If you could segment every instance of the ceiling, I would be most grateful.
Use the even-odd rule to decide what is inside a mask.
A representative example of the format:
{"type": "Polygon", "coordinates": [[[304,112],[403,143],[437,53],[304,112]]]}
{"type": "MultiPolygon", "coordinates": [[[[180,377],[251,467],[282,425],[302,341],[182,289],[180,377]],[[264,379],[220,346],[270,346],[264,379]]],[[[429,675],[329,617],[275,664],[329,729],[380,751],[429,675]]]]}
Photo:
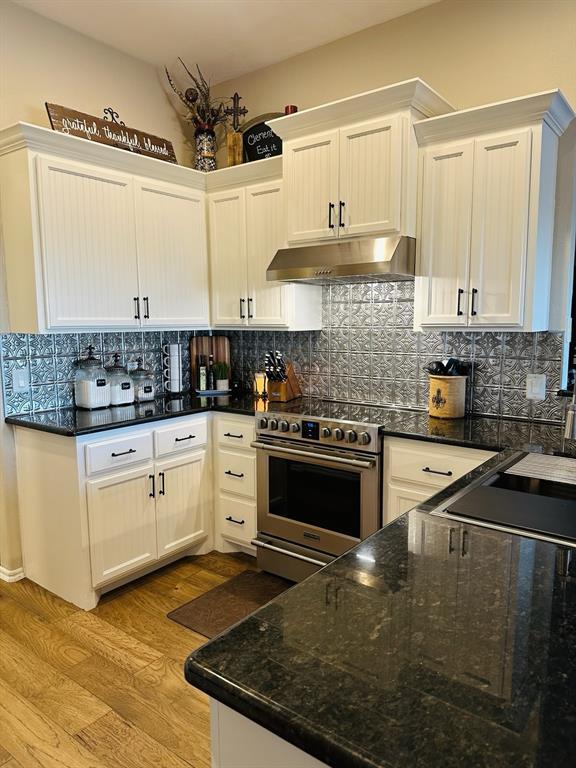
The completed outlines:
{"type": "Polygon", "coordinates": [[[12,0],[17,4],[156,66],[173,65],[178,55],[190,64],[199,63],[206,77],[215,83],[261,68],[366,28],[432,4],[440,0],[12,0]]]}

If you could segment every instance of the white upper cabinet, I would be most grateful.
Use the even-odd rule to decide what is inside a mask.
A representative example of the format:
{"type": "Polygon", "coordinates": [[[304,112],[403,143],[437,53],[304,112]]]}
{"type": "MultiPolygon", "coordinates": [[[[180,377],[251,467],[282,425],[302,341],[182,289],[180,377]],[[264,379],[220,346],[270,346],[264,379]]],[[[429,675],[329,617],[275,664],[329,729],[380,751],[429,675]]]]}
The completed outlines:
{"type": "Polygon", "coordinates": [[[135,180],[136,222],[137,247],[142,320],[146,326],[186,327],[209,326],[208,264],[207,259],[205,217],[205,196],[203,192],[176,185],[163,184],[140,178],[135,180]]]}
{"type": "Polygon", "coordinates": [[[266,271],[273,256],[281,244],[284,222],[284,216],[282,181],[276,181],[247,187],[245,195],[246,208],[247,278],[248,305],[247,310],[249,324],[255,324],[265,326],[283,326],[286,321],[284,307],[285,286],[277,282],[266,281],[266,271]]]}
{"type": "Polygon", "coordinates": [[[420,238],[420,273],[427,289],[422,294],[422,312],[427,324],[439,326],[467,325],[467,296],[466,289],[468,284],[472,198],[473,141],[437,148],[427,149],[423,154],[422,195],[427,204],[423,205],[420,238]]]}
{"type": "Polygon", "coordinates": [[[283,140],[284,163],[283,170],[286,198],[286,240],[290,243],[319,241],[342,237],[399,233],[413,236],[415,232],[416,204],[417,148],[412,129],[413,121],[451,111],[452,107],[420,79],[414,79],[303,111],[271,121],[270,125],[283,140]]]}
{"type": "Polygon", "coordinates": [[[284,151],[284,180],[286,187],[287,206],[286,211],[289,242],[294,242],[334,238],[338,236],[335,207],[338,200],[338,154],[339,138],[338,131],[331,131],[286,143],[284,151]]]}
{"type": "Polygon", "coordinates": [[[341,236],[399,232],[401,227],[401,199],[403,151],[402,118],[395,116],[355,125],[339,130],[339,187],[337,221],[341,236]]]}
{"type": "Polygon", "coordinates": [[[499,134],[475,142],[473,206],[470,271],[470,325],[522,325],[523,321],[530,189],[531,130],[499,134]]]}
{"type": "Polygon", "coordinates": [[[415,123],[415,130],[420,147],[420,201],[418,236],[418,258],[415,298],[415,327],[472,327],[526,331],[548,330],[552,279],[557,147],[558,138],[575,115],[558,90],[536,95],[454,113],[415,123]]]}
{"type": "Polygon", "coordinates": [[[21,123],[0,132],[0,205],[5,257],[9,331],[34,333],[78,329],[153,327],[207,327],[209,323],[208,267],[205,218],[205,175],[196,171],[21,123]]]}
{"type": "Polygon", "coordinates": [[[134,298],[138,296],[138,274],[135,246],[133,184],[130,176],[58,158],[39,156],[37,160],[38,191],[47,325],[52,329],[82,326],[110,327],[139,325],[134,298]]]}
{"type": "Polygon", "coordinates": [[[212,324],[224,328],[236,327],[279,328],[290,330],[312,330],[321,328],[321,287],[266,281],[266,271],[278,249],[282,247],[285,228],[285,213],[283,183],[279,176],[280,167],[279,158],[259,162],[268,163],[263,167],[257,163],[217,173],[214,183],[223,185],[241,183],[209,194],[208,214],[209,220],[212,306],[212,324]],[[260,177],[262,183],[250,184],[245,183],[260,177]]]}
{"type": "Polygon", "coordinates": [[[240,188],[212,194],[209,199],[210,258],[212,291],[212,319],[214,324],[228,326],[244,325],[247,317],[246,270],[245,201],[244,188],[240,188]]]}

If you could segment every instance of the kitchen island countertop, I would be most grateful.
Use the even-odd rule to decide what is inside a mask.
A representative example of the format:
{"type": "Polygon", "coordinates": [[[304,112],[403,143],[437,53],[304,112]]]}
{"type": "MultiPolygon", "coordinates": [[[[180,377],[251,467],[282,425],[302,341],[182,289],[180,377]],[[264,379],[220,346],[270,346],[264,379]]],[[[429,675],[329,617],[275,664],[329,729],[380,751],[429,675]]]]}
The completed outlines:
{"type": "Polygon", "coordinates": [[[553,768],[574,763],[576,753],[576,578],[562,576],[558,568],[567,549],[550,543],[435,517],[425,504],[398,519],[228,631],[191,654],[185,665],[186,680],[217,700],[328,765],[337,768],[411,768],[422,766],[429,768],[553,768]]]}

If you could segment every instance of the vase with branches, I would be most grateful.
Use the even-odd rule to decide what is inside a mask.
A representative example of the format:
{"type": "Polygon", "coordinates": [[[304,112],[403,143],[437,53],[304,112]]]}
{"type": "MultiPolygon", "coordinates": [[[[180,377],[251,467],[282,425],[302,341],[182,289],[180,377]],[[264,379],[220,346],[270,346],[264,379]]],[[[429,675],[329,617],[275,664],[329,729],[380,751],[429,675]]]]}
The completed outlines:
{"type": "Polygon", "coordinates": [[[178,88],[168,69],[165,68],[167,79],[172,89],[187,109],[186,119],[195,127],[195,136],[196,152],[195,169],[206,172],[216,170],[216,127],[220,125],[226,127],[228,119],[224,100],[215,98],[211,94],[210,84],[205,78],[197,64],[197,75],[192,73],[181,58],[178,59],[194,84],[182,91],[178,88]]]}

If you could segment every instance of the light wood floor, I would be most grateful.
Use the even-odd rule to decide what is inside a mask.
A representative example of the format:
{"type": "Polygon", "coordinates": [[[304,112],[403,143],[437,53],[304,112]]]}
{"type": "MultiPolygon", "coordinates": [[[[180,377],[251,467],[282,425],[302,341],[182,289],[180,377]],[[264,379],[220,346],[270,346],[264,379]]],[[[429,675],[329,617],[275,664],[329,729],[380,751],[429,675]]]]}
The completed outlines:
{"type": "Polygon", "coordinates": [[[183,660],[207,639],[167,619],[165,613],[215,587],[256,562],[245,556],[214,553],[182,560],[103,597],[97,608],[87,614],[27,580],[13,583],[0,582],[0,767],[5,768],[143,768],[207,768],[210,764],[209,719],[207,696],[187,684],[183,677],[183,660]]]}

